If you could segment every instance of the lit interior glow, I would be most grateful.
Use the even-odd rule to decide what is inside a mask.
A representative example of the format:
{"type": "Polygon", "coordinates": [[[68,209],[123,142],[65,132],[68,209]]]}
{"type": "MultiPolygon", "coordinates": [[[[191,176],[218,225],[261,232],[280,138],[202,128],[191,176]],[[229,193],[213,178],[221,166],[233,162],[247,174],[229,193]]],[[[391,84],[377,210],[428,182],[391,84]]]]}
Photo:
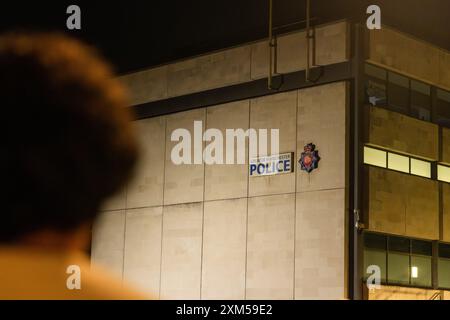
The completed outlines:
{"type": "Polygon", "coordinates": [[[414,266],[411,269],[411,278],[417,279],[418,277],[418,267],[414,266]]]}
{"type": "Polygon", "coordinates": [[[394,170],[403,172],[408,173],[410,172],[409,163],[409,157],[391,153],[388,153],[388,168],[394,170]]]}
{"type": "Polygon", "coordinates": [[[367,164],[380,167],[386,168],[386,153],[387,152],[376,149],[368,147],[364,147],[364,163],[367,164]]]}
{"type": "Polygon", "coordinates": [[[428,178],[431,178],[431,163],[426,161],[419,160],[411,158],[411,174],[428,178]]]}
{"type": "Polygon", "coordinates": [[[447,167],[442,165],[438,165],[438,180],[445,182],[446,182],[450,183],[450,167],[447,167]]]}

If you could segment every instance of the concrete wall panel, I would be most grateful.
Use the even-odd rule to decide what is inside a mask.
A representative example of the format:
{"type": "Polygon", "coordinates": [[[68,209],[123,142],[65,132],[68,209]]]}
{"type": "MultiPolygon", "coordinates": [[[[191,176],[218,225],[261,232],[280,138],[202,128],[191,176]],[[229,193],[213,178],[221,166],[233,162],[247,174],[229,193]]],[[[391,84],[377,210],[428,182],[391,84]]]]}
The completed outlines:
{"type": "Polygon", "coordinates": [[[166,133],[166,152],[165,169],[164,202],[165,205],[203,201],[204,187],[204,164],[183,164],[179,165],[174,164],[171,158],[172,148],[180,142],[171,142],[171,135],[174,130],[181,128],[187,129],[190,133],[191,137],[191,159],[193,163],[194,159],[194,121],[202,121],[204,131],[205,119],[205,109],[196,109],[194,110],[175,114],[167,116],[166,133]]]}
{"type": "Polygon", "coordinates": [[[162,299],[200,299],[201,263],[202,239],[202,220],[203,204],[200,203],[169,206],[165,206],[163,210],[163,227],[162,250],[161,279],[161,291],[160,295],[162,299]]]}
{"type": "Polygon", "coordinates": [[[114,211],[112,212],[105,212],[100,215],[94,224],[93,229],[91,252],[91,261],[94,265],[98,264],[106,268],[122,279],[123,268],[124,248],[125,224],[125,211],[114,211]]]}
{"type": "Polygon", "coordinates": [[[350,35],[349,30],[349,24],[345,21],[342,22],[316,27],[316,65],[326,65],[338,63],[346,61],[349,59],[350,52],[349,47],[349,39],[350,35]]]}
{"type": "MultiPolygon", "coordinates": [[[[295,152],[296,148],[296,122],[297,92],[295,91],[263,97],[251,100],[250,127],[257,130],[262,129],[267,129],[270,137],[270,129],[279,129],[279,153],[295,152]]],[[[295,173],[291,173],[281,175],[258,177],[249,177],[249,196],[255,196],[295,192],[295,173]]],[[[268,139],[268,152],[270,155],[270,139],[268,139]]]]}
{"type": "Polygon", "coordinates": [[[405,175],[404,178],[406,188],[406,235],[412,237],[422,238],[426,239],[439,240],[439,199],[438,182],[433,180],[417,178],[417,177],[405,175]]]}
{"type": "Polygon", "coordinates": [[[295,299],[342,299],[346,298],[345,267],[346,262],[345,209],[345,189],[298,193],[296,207],[296,237],[295,270],[295,299]]]}
{"type": "Polygon", "coordinates": [[[247,224],[247,198],[243,199],[215,201],[209,202],[205,202],[204,215],[203,257],[202,276],[202,299],[244,299],[245,295],[246,238],[247,224]]]}
{"type": "Polygon", "coordinates": [[[413,237],[435,240],[439,239],[439,228],[438,185],[436,181],[431,180],[408,175],[392,171],[372,167],[369,170],[369,230],[375,231],[413,237]]]}
{"type": "Polygon", "coordinates": [[[397,172],[373,168],[369,168],[369,179],[370,183],[369,188],[369,230],[400,235],[404,235],[406,231],[406,206],[403,194],[404,187],[403,182],[403,175],[397,172]]]}
{"type": "Polygon", "coordinates": [[[450,69],[450,53],[444,50],[388,27],[384,26],[381,30],[370,31],[370,38],[369,61],[382,65],[394,70],[435,85],[450,89],[450,80],[449,73],[446,71],[450,69]]]}
{"type": "Polygon", "coordinates": [[[155,207],[151,208],[128,210],[126,214],[126,222],[124,260],[124,280],[129,281],[143,291],[156,298],[159,296],[160,278],[161,248],[162,218],[162,207],[155,207]]]}
{"type": "Polygon", "coordinates": [[[154,206],[159,206],[163,204],[164,163],[165,159],[165,117],[159,117],[136,121],[134,124],[137,130],[139,139],[141,152],[139,162],[132,181],[127,188],[127,208],[134,208],[154,206]]]}
{"type": "MultiPolygon", "coordinates": [[[[348,23],[344,21],[338,23],[320,26],[315,29],[316,39],[316,65],[326,65],[343,62],[348,60],[349,53],[348,46],[348,23]]],[[[277,53],[278,57],[278,73],[289,73],[306,69],[306,31],[295,32],[278,36],[277,41],[278,49],[277,53]]],[[[252,43],[251,79],[260,79],[268,76],[269,56],[269,51],[268,40],[252,43]]]]}
{"type": "Polygon", "coordinates": [[[418,120],[410,117],[381,108],[375,107],[370,107],[369,133],[368,142],[373,145],[412,155],[434,160],[438,159],[439,146],[438,133],[438,126],[432,123],[418,120]]]}
{"type": "MultiPolygon", "coordinates": [[[[205,201],[214,200],[236,198],[246,197],[248,185],[248,153],[243,149],[246,160],[246,164],[222,165],[205,165],[205,201]]],[[[249,125],[249,100],[245,100],[223,105],[208,108],[207,113],[207,128],[211,128],[218,129],[222,132],[224,149],[223,154],[223,161],[226,162],[226,129],[242,129],[246,131],[249,125]]],[[[235,160],[237,156],[237,149],[238,145],[235,139],[234,147],[235,160]]],[[[248,139],[245,147],[248,148],[248,139]]]]}
{"type": "Polygon", "coordinates": [[[249,198],[248,211],[248,232],[247,255],[247,266],[246,299],[293,299],[294,271],[295,194],[287,194],[285,195],[249,198]]]}
{"type": "Polygon", "coordinates": [[[450,184],[444,183],[443,184],[443,236],[442,240],[446,242],[450,242],[450,184]]]}
{"type": "Polygon", "coordinates": [[[250,80],[250,62],[251,46],[242,46],[193,58],[168,65],[168,92],[169,96],[176,96],[239,83],[245,82],[250,80]]]}
{"type": "Polygon", "coordinates": [[[321,158],[318,169],[309,174],[301,170],[297,170],[297,192],[329,189],[344,188],[346,183],[346,136],[347,84],[343,82],[333,84],[311,88],[299,91],[298,100],[297,137],[297,159],[299,158],[306,144],[311,143],[315,144],[321,158]]]}
{"type": "Polygon", "coordinates": [[[122,82],[128,90],[131,105],[136,105],[167,98],[167,66],[163,66],[154,68],[122,76],[117,79],[122,82]]]}

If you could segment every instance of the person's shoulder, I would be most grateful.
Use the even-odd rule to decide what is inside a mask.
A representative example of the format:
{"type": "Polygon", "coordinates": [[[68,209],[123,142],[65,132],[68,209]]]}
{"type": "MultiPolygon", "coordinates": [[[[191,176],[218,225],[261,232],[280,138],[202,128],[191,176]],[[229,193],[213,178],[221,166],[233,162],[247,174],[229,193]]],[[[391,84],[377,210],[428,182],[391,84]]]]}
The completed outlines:
{"type": "Polygon", "coordinates": [[[129,284],[124,283],[121,279],[115,276],[104,268],[92,265],[86,275],[84,275],[80,292],[82,299],[103,300],[154,300],[152,296],[145,294],[136,288],[129,284]]]}
{"type": "Polygon", "coordinates": [[[121,277],[116,277],[105,268],[93,266],[85,255],[77,252],[52,252],[17,246],[0,247],[0,299],[13,299],[63,300],[148,300],[153,298],[128,285],[123,283],[121,277]],[[73,265],[77,268],[70,269],[73,265]]]}

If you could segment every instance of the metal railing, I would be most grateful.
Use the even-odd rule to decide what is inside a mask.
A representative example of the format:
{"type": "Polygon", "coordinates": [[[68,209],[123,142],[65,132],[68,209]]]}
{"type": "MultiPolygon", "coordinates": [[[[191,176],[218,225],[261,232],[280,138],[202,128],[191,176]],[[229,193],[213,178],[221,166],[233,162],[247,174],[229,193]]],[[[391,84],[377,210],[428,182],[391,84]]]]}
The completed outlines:
{"type": "Polygon", "coordinates": [[[434,293],[429,299],[430,300],[443,300],[442,297],[442,292],[440,291],[438,291],[434,293]]]}

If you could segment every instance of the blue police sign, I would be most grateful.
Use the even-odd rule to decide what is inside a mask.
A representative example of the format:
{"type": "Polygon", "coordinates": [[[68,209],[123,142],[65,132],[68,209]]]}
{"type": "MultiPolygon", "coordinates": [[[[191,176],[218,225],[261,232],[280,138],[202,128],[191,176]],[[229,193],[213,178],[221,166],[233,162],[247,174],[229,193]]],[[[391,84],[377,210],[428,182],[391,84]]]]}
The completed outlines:
{"type": "Polygon", "coordinates": [[[266,156],[250,159],[249,168],[249,173],[250,177],[262,176],[266,176],[291,173],[294,171],[294,167],[293,163],[294,157],[294,152],[276,155],[266,156]]]}

